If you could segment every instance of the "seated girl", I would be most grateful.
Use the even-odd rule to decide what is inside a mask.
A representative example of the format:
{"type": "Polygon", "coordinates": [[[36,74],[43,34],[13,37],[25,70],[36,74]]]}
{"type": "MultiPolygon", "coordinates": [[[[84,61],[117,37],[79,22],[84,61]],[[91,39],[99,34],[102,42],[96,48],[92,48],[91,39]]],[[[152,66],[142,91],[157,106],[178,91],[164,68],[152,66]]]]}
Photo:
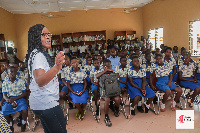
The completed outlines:
{"type": "Polygon", "coordinates": [[[93,62],[93,64],[95,68],[92,69],[90,73],[90,77],[91,83],[92,84],[91,87],[91,91],[94,95],[95,103],[97,109],[96,110],[96,115],[100,115],[98,114],[99,112],[99,108],[98,107],[100,106],[97,105],[98,95],[98,90],[97,92],[98,84],[98,79],[96,77],[96,73],[97,75],[100,71],[101,73],[100,64],[100,63],[98,59],[94,59],[93,62]]]}
{"type": "Polygon", "coordinates": [[[123,107],[124,102],[123,104],[123,95],[126,91],[127,87],[127,76],[128,72],[127,63],[127,58],[124,56],[123,55],[120,59],[121,66],[120,64],[120,66],[116,66],[115,71],[115,72],[119,74],[119,82],[121,90],[121,96],[120,94],[121,103],[120,103],[123,107]]]}
{"type": "MultiPolygon", "coordinates": [[[[65,57],[65,61],[64,65],[66,65],[62,68],[61,73],[61,78],[64,85],[64,87],[62,87],[62,89],[60,93],[60,98],[64,99],[65,100],[69,99],[68,98],[67,96],[68,92],[68,89],[66,79],[67,74],[70,73],[71,68],[70,63],[70,59],[66,54],[65,57]]],[[[69,102],[69,108],[72,109],[73,108],[73,104],[69,102]]]]}
{"type": "Polygon", "coordinates": [[[14,131],[14,129],[11,123],[10,122],[9,115],[10,115],[17,112],[21,111],[22,115],[22,119],[21,132],[24,132],[26,128],[27,110],[28,105],[27,104],[25,99],[23,98],[26,97],[26,92],[25,81],[19,78],[16,78],[17,72],[16,68],[14,66],[10,66],[8,69],[8,76],[9,78],[3,82],[2,87],[3,98],[6,100],[3,105],[2,108],[3,115],[4,115],[7,121],[10,126],[12,131],[14,131]]]}
{"type": "Polygon", "coordinates": [[[142,67],[145,69],[146,73],[146,82],[149,84],[147,85],[151,85],[150,82],[150,75],[152,63],[151,62],[151,55],[152,54],[149,53],[145,54],[145,58],[146,62],[142,64],[142,67]]]}
{"type": "Polygon", "coordinates": [[[126,86],[127,78],[128,69],[126,65],[127,65],[127,60],[125,56],[122,56],[120,59],[120,61],[121,65],[116,67],[115,70],[115,72],[119,74],[120,79],[119,82],[122,93],[123,94],[125,92],[127,84],[126,86]]]}
{"type": "Polygon", "coordinates": [[[83,65],[82,67],[87,75],[86,79],[87,85],[90,89],[91,82],[90,84],[90,77],[89,79],[90,72],[94,67],[92,63],[92,57],[88,56],[90,57],[87,57],[87,63],[84,67],[83,65]]]}
{"type": "Polygon", "coordinates": [[[175,82],[176,82],[177,78],[177,69],[178,65],[177,65],[175,60],[172,56],[171,58],[172,52],[172,48],[171,47],[167,47],[165,53],[164,61],[163,61],[165,64],[170,66],[170,69],[172,69],[172,81],[175,82]]]}
{"type": "Polygon", "coordinates": [[[128,92],[132,101],[132,105],[131,114],[134,115],[135,115],[135,108],[134,108],[137,103],[138,103],[141,98],[141,97],[146,98],[148,98],[147,102],[144,102],[145,106],[145,113],[148,113],[150,107],[150,103],[151,103],[155,96],[155,94],[153,90],[147,86],[146,81],[146,73],[145,69],[143,69],[140,65],[140,64],[139,60],[137,56],[134,56],[132,59],[132,65],[133,65],[128,72],[128,78],[129,82],[128,83],[128,92]]]}
{"type": "Polygon", "coordinates": [[[190,99],[188,99],[188,103],[190,107],[193,107],[193,103],[195,98],[199,93],[200,95],[200,82],[198,82],[195,72],[195,68],[194,65],[189,63],[190,57],[189,53],[185,53],[187,54],[183,55],[183,61],[184,63],[179,66],[179,74],[180,84],[181,86],[191,88],[189,89],[194,90],[194,92],[191,97],[187,97],[190,99]]]}
{"type": "MultiPolygon", "coordinates": [[[[153,76],[153,71],[155,71],[155,74],[157,79],[156,86],[158,90],[164,91],[165,94],[164,95],[161,104],[161,111],[164,112],[165,110],[165,104],[167,100],[167,99],[170,95],[171,94],[171,90],[173,90],[177,92],[175,97],[171,106],[171,108],[174,112],[176,103],[180,97],[182,93],[182,89],[177,85],[172,82],[172,70],[170,68],[169,63],[168,65],[164,63],[163,62],[163,56],[161,54],[157,54],[159,55],[156,55],[156,63],[153,65],[151,73],[153,76]]],[[[153,77],[152,75],[151,78],[153,77]]]]}
{"type": "Polygon", "coordinates": [[[77,114],[76,115],[76,119],[84,120],[84,115],[86,111],[85,109],[87,102],[87,98],[89,98],[88,92],[86,88],[87,86],[86,78],[87,76],[85,72],[78,67],[78,61],[77,59],[73,57],[70,62],[71,62],[72,69],[71,69],[69,74],[67,76],[67,84],[69,91],[70,89],[69,95],[72,99],[72,101],[75,105],[78,110],[77,114]]]}

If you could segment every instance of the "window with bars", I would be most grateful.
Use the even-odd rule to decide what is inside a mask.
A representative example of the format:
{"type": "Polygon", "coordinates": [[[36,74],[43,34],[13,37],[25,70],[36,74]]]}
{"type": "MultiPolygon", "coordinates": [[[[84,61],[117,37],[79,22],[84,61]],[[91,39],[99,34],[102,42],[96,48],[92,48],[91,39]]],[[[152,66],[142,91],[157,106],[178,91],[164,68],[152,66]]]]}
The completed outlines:
{"type": "Polygon", "coordinates": [[[148,31],[148,35],[149,41],[152,46],[152,49],[155,50],[155,48],[160,48],[160,45],[163,44],[163,28],[161,27],[162,28],[158,28],[152,29],[148,31]]]}
{"type": "Polygon", "coordinates": [[[189,51],[191,54],[191,56],[199,57],[200,55],[200,20],[193,20],[195,21],[190,21],[189,24],[189,51]]]}

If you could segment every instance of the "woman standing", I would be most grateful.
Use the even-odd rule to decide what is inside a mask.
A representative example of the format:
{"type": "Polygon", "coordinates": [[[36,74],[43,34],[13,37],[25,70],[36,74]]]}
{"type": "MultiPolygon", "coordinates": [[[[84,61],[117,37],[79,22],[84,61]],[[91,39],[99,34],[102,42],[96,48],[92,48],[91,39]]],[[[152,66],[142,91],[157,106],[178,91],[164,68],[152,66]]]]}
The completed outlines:
{"type": "Polygon", "coordinates": [[[29,104],[31,109],[33,109],[34,113],[39,116],[45,133],[66,133],[66,126],[63,113],[59,104],[57,101],[59,100],[59,85],[58,81],[57,74],[60,69],[62,69],[62,65],[64,62],[64,54],[62,51],[58,53],[56,57],[55,58],[55,66],[54,64],[51,60],[51,58],[47,52],[47,49],[51,48],[51,39],[52,35],[49,31],[44,25],[40,24],[36,24],[29,29],[28,36],[28,54],[29,58],[28,62],[29,76],[29,80],[30,84],[29,86],[31,93],[29,99],[29,104]]]}

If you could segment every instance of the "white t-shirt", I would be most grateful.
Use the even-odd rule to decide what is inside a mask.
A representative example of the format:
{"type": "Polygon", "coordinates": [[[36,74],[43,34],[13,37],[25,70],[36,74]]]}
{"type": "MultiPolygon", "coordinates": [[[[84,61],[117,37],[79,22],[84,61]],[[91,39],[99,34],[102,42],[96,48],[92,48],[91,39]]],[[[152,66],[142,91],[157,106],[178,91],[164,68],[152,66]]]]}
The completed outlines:
{"type": "Polygon", "coordinates": [[[80,50],[80,54],[81,53],[85,52],[86,46],[78,46],[78,50],[80,50]]]}
{"type": "Polygon", "coordinates": [[[30,65],[32,66],[32,71],[28,71],[30,72],[29,73],[32,78],[31,78],[29,87],[31,92],[30,95],[29,100],[29,104],[32,110],[43,110],[52,108],[58,105],[60,104],[57,102],[59,99],[59,84],[57,76],[58,75],[54,76],[54,77],[49,83],[42,87],[39,87],[35,80],[33,73],[34,70],[39,69],[44,69],[45,71],[46,72],[50,70],[50,67],[45,56],[40,52],[35,54],[33,57],[32,56],[33,52],[35,52],[38,50],[34,49],[30,55],[32,58],[32,64],[30,64],[30,58],[29,58],[28,62],[28,66],[29,70],[30,70],[30,65]]]}

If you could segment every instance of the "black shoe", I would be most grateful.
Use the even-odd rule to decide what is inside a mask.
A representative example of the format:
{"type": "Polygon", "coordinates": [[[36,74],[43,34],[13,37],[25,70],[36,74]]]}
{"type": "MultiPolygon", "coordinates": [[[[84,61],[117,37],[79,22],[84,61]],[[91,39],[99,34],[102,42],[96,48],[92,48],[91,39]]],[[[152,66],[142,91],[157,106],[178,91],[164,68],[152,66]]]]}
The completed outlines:
{"type": "Polygon", "coordinates": [[[149,109],[145,106],[145,113],[148,113],[149,109]]]}
{"type": "Polygon", "coordinates": [[[177,102],[175,103],[180,103],[180,97],[177,102]]]}
{"type": "Polygon", "coordinates": [[[143,106],[137,106],[138,111],[142,113],[144,113],[144,111],[142,107],[143,106]]]}
{"type": "Polygon", "coordinates": [[[115,112],[114,113],[115,117],[118,117],[119,115],[119,107],[115,107],[115,112]]]}
{"type": "Polygon", "coordinates": [[[115,111],[114,106],[113,104],[110,104],[109,107],[113,112],[115,111]]]}
{"type": "Polygon", "coordinates": [[[157,104],[158,99],[157,96],[153,99],[153,103],[156,104],[157,104]]]}
{"type": "Polygon", "coordinates": [[[96,113],[97,117],[99,114],[99,109],[97,108],[96,113]]]}
{"type": "Polygon", "coordinates": [[[22,115],[20,115],[17,119],[17,123],[18,121],[17,126],[19,126],[19,128],[22,124],[22,115]]]}
{"type": "Polygon", "coordinates": [[[73,109],[73,105],[70,101],[69,104],[69,109],[73,109]]]}
{"type": "Polygon", "coordinates": [[[110,120],[108,115],[106,118],[105,116],[105,120],[104,120],[106,124],[106,126],[111,127],[112,125],[111,121],[110,120]]]}
{"type": "Polygon", "coordinates": [[[14,129],[13,126],[10,126],[10,131],[11,129],[12,133],[14,133],[14,129]]]}
{"type": "Polygon", "coordinates": [[[25,132],[26,128],[26,124],[22,124],[21,127],[21,132],[25,132]]]}
{"type": "Polygon", "coordinates": [[[135,110],[131,110],[131,115],[135,115],[135,110]]]}

